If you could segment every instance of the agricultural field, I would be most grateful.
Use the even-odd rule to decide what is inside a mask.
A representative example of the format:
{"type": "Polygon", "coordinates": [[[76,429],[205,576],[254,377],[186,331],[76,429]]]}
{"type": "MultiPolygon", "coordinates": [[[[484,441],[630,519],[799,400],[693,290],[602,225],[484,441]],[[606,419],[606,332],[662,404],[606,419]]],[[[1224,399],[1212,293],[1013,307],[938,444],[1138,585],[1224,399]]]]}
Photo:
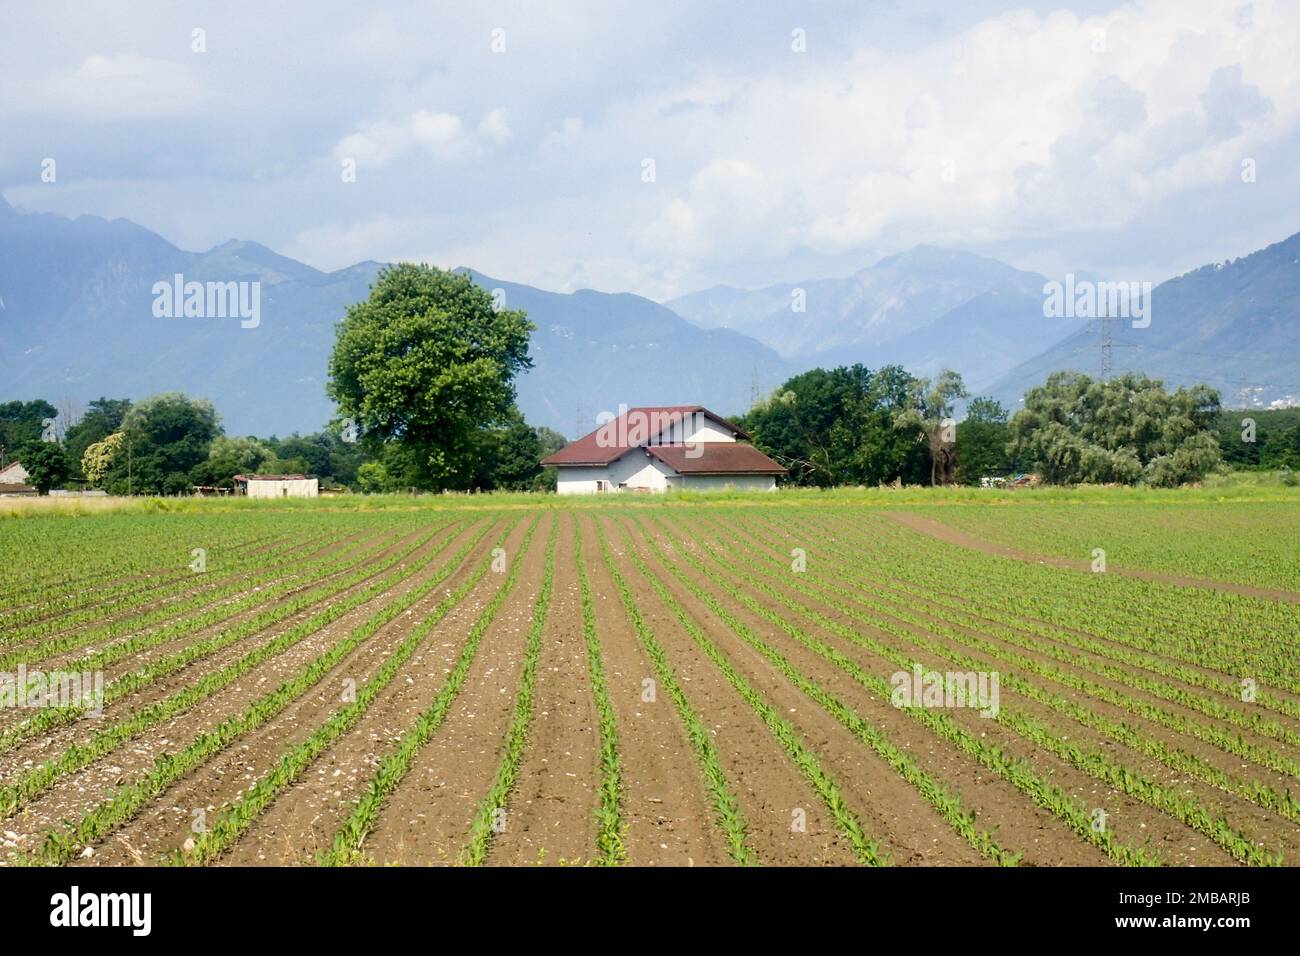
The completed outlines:
{"type": "Polygon", "coordinates": [[[933,494],[783,494],[671,500],[559,500],[552,496],[385,499],[372,506],[233,503],[157,510],[138,507],[0,517],[0,860],[7,866],[415,865],[1276,866],[1300,861],[1300,627],[1299,500],[1281,494],[1219,502],[1189,493],[1147,498],[933,494]]]}

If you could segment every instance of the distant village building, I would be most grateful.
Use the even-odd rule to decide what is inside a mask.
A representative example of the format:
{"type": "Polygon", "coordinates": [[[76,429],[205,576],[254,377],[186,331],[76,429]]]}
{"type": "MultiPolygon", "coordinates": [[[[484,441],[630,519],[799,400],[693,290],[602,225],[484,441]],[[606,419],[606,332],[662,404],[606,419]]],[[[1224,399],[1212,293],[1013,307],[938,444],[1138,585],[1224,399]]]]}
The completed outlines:
{"type": "Polygon", "coordinates": [[[776,478],[787,470],[748,443],[748,434],[702,406],[634,407],[541,461],[541,465],[557,467],[557,493],[578,494],[631,491],[654,492],[732,488],[740,490],[774,491],[776,478]]]}
{"type": "Polygon", "coordinates": [[[233,476],[236,494],[256,498],[317,497],[319,493],[319,480],[302,474],[282,475],[238,475],[233,476]]]}
{"type": "Polygon", "coordinates": [[[16,460],[0,469],[0,497],[33,496],[38,494],[38,489],[28,484],[29,474],[19,461],[16,460]]]}

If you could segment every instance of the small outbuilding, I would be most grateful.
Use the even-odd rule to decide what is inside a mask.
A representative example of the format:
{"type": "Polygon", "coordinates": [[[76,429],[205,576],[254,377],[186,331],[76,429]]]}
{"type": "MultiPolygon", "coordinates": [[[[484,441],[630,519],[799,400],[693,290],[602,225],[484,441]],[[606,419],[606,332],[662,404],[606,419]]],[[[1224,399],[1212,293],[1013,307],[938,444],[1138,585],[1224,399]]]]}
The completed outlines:
{"type": "Polygon", "coordinates": [[[26,485],[30,476],[19,460],[14,460],[0,469],[0,485],[26,485]]]}
{"type": "Polygon", "coordinates": [[[246,475],[238,474],[233,477],[236,494],[255,498],[319,497],[319,480],[300,474],[278,475],[246,475]]]}

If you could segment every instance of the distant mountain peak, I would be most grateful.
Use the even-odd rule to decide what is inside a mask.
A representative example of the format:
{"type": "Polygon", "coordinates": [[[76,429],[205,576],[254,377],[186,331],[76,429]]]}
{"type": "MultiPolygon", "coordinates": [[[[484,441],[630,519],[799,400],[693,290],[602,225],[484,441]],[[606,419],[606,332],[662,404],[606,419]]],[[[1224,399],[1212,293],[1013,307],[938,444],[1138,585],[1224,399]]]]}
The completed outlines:
{"type": "Polygon", "coordinates": [[[325,274],[306,264],[282,255],[261,244],[249,240],[230,239],[201,254],[199,259],[209,268],[223,267],[227,264],[238,263],[258,273],[264,281],[275,282],[291,279],[312,280],[323,278],[325,274]]]}

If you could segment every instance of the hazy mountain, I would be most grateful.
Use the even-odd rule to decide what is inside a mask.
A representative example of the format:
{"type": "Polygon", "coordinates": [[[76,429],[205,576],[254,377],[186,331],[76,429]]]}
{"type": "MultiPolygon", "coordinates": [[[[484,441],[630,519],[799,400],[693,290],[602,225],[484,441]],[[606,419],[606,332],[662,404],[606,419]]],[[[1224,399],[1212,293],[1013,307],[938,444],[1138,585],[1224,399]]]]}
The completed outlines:
{"type": "Polygon", "coordinates": [[[1017,270],[995,260],[958,251],[922,245],[902,254],[890,256],[847,277],[794,282],[751,291],[720,286],[665,302],[673,311],[705,327],[725,327],[753,336],[786,356],[813,356],[850,346],[877,346],[916,332],[960,306],[988,292],[1040,298],[1044,277],[1017,270]],[[797,312],[791,307],[794,292],[802,289],[807,311],[797,312]]]}
{"type": "MultiPolygon", "coordinates": [[[[335,412],[323,389],[335,325],[349,303],[365,298],[381,264],[369,261],[327,274],[252,242],[231,241],[201,253],[184,251],[131,221],[16,213],[0,196],[0,397],[84,402],[102,395],[138,398],[156,391],[177,390],[212,399],[231,434],[312,431],[324,425],[335,412]],[[154,283],[172,283],[178,273],[187,282],[260,282],[260,321],[257,327],[242,328],[240,318],[164,318],[154,315],[154,283]]],[[[645,298],[585,291],[566,296],[475,276],[485,287],[506,289],[509,306],[525,308],[539,328],[532,347],[537,367],[519,379],[520,404],[529,420],[572,434],[580,409],[585,421],[620,404],[703,403],[725,414],[747,408],[754,378],[772,384],[791,371],[769,348],[734,332],[702,330],[645,298]]]]}
{"type": "Polygon", "coordinates": [[[828,366],[861,362],[871,367],[898,362],[918,374],[930,375],[945,367],[957,368],[972,387],[987,385],[1020,362],[1043,350],[1070,331],[1065,322],[1047,323],[1042,314],[1043,276],[1015,269],[999,261],[967,253],[924,245],[883,260],[846,278],[802,281],[750,291],[721,286],[668,301],[668,307],[703,326],[731,328],[754,337],[801,364],[828,366]],[[792,307],[798,290],[802,290],[806,312],[798,312],[792,307]]]}
{"type": "Polygon", "coordinates": [[[1084,323],[1068,319],[1046,319],[1043,314],[1043,299],[1040,285],[1039,294],[1031,296],[1021,292],[989,291],[965,302],[920,329],[878,346],[853,346],[832,350],[814,357],[818,365],[838,365],[861,361],[872,367],[897,363],[919,376],[933,376],[947,367],[959,371],[972,394],[981,394],[1018,362],[1041,352],[1084,323]]]}
{"type": "MultiPolygon", "coordinates": [[[[1171,388],[1205,382],[1219,389],[1226,404],[1266,405],[1274,401],[1300,398],[1300,238],[1299,234],[1232,262],[1208,265],[1159,285],[1152,291],[1151,320],[1148,328],[1134,328],[1130,320],[1110,320],[1114,371],[1139,371],[1164,380],[1171,388]]],[[[1053,370],[1075,369],[1097,377],[1101,371],[1101,322],[1094,321],[1047,350],[1014,368],[989,389],[1014,409],[1027,388],[1040,384],[1053,370]]]]}

